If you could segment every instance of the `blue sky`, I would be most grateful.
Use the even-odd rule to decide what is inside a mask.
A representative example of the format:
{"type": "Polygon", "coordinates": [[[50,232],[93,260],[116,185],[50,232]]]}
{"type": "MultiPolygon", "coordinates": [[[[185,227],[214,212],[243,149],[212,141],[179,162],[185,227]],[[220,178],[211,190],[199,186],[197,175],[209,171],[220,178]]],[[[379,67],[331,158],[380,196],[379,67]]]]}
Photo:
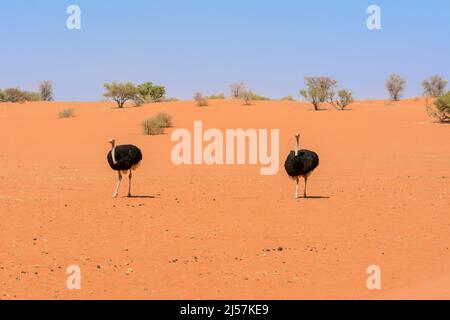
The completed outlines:
{"type": "Polygon", "coordinates": [[[74,101],[94,101],[102,99],[103,83],[113,81],[152,82],[165,85],[170,96],[189,100],[198,89],[206,94],[228,92],[228,83],[243,81],[255,92],[274,98],[290,95],[297,97],[305,76],[328,75],[338,80],[341,86],[353,90],[357,98],[385,98],[384,81],[390,73],[399,73],[409,81],[405,95],[411,97],[421,94],[420,82],[429,75],[440,74],[450,80],[450,0],[317,0],[313,1],[289,0],[130,0],[126,1],[112,0],[17,0],[1,2],[0,7],[0,88],[19,86],[28,90],[36,90],[40,80],[53,80],[57,100],[74,101]],[[380,5],[382,12],[382,30],[371,31],[366,28],[367,7],[372,4],[380,5]],[[66,27],[66,8],[72,4],[80,5],[82,30],[70,32],[66,27]]]}

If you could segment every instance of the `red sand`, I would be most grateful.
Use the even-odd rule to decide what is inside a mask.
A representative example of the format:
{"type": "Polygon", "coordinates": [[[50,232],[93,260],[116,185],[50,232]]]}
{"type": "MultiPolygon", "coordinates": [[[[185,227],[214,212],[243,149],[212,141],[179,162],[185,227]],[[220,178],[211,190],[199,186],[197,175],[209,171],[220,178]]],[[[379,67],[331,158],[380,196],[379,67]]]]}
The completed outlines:
{"type": "Polygon", "coordinates": [[[371,101],[354,103],[349,111],[339,112],[333,110],[314,112],[308,105],[288,102],[259,102],[251,106],[243,106],[237,101],[210,101],[211,107],[197,108],[192,101],[148,105],[138,108],[114,109],[112,103],[54,103],[0,104],[0,222],[0,299],[134,299],[249,299],[450,298],[450,126],[431,122],[420,100],[409,100],[398,103],[371,101]],[[293,145],[295,131],[302,132],[302,147],[314,150],[321,156],[321,165],[310,179],[309,192],[315,199],[293,199],[294,184],[281,169],[278,175],[265,177],[259,174],[259,166],[173,166],[170,159],[170,131],[160,136],[143,136],[140,131],[140,121],[163,109],[173,115],[176,128],[192,128],[193,120],[203,120],[205,128],[280,128],[281,163],[293,145]],[[134,193],[146,197],[125,199],[127,184],[125,179],[119,199],[112,198],[116,175],[107,165],[108,140],[114,136],[118,143],[134,143],[142,149],[145,158],[134,179],[134,193]],[[382,291],[369,291],[366,286],[366,267],[375,264],[382,268],[382,291]],[[66,267],[79,264],[82,272],[82,290],[66,290],[66,267]],[[74,108],[76,118],[58,119],[58,112],[65,108],[74,108]],[[264,251],[281,247],[282,251],[264,251]]]}

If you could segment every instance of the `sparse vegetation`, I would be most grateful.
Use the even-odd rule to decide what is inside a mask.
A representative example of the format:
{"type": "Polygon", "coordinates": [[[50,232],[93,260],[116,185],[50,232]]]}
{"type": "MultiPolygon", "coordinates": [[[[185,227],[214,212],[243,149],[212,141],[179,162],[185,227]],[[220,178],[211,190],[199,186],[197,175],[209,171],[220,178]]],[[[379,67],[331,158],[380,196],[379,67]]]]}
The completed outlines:
{"type": "Polygon", "coordinates": [[[445,79],[438,75],[435,75],[426,80],[425,79],[422,83],[423,91],[424,96],[429,97],[434,97],[434,98],[442,96],[445,92],[445,89],[448,83],[445,79]]]}
{"type": "Polygon", "coordinates": [[[252,102],[254,97],[254,93],[246,89],[240,93],[240,98],[244,103],[246,105],[251,105],[252,102]]]}
{"type": "Polygon", "coordinates": [[[281,100],[281,101],[285,101],[296,102],[296,100],[291,96],[285,96],[287,97],[283,97],[281,100]]]}
{"type": "Polygon", "coordinates": [[[26,95],[23,91],[18,88],[9,88],[4,90],[4,100],[7,102],[18,103],[22,103],[26,101],[26,95]]]}
{"type": "Polygon", "coordinates": [[[160,121],[162,126],[165,128],[169,128],[172,127],[173,123],[172,122],[172,117],[170,114],[163,112],[159,112],[154,118],[160,121]]]}
{"type": "Polygon", "coordinates": [[[252,96],[252,100],[257,101],[267,101],[272,100],[268,98],[257,94],[251,92],[252,96]]]}
{"type": "Polygon", "coordinates": [[[225,95],[223,93],[219,93],[219,94],[209,96],[209,99],[214,100],[222,100],[226,99],[225,95]]]}
{"type": "Polygon", "coordinates": [[[19,88],[9,88],[2,91],[0,89],[0,100],[1,102],[22,103],[29,101],[41,101],[41,97],[39,93],[35,92],[24,91],[19,88]]]}
{"type": "Polygon", "coordinates": [[[231,97],[235,99],[239,99],[242,98],[242,94],[246,92],[247,90],[245,85],[242,81],[241,83],[234,83],[230,84],[231,96],[231,97]]]}
{"type": "Polygon", "coordinates": [[[318,111],[321,104],[327,102],[331,102],[335,94],[334,90],[338,82],[328,77],[306,77],[305,80],[306,85],[306,89],[300,90],[300,95],[304,97],[306,101],[307,101],[313,104],[315,110],[318,111]]]}
{"type": "Polygon", "coordinates": [[[26,101],[42,101],[41,96],[38,92],[31,92],[25,91],[23,92],[25,100],[26,101]]]}
{"type": "Polygon", "coordinates": [[[59,118],[70,118],[75,117],[75,114],[73,109],[65,109],[60,112],[59,113],[59,118]]]}
{"type": "Polygon", "coordinates": [[[123,108],[124,104],[128,101],[135,99],[137,94],[137,89],[131,82],[123,83],[113,82],[111,83],[105,83],[103,87],[107,90],[104,94],[105,97],[110,99],[116,102],[119,108],[123,108]]]}
{"type": "Polygon", "coordinates": [[[160,101],[163,102],[175,102],[179,101],[179,99],[175,97],[171,97],[169,98],[165,98],[162,100],[160,101]]]}
{"type": "Polygon", "coordinates": [[[442,95],[435,100],[433,104],[429,104],[428,96],[426,106],[428,114],[440,122],[450,122],[450,91],[443,95],[442,95]]]}
{"type": "Polygon", "coordinates": [[[198,92],[197,92],[194,97],[194,99],[199,107],[208,106],[208,97],[202,95],[202,93],[198,92]]]}
{"type": "Polygon", "coordinates": [[[331,102],[334,107],[338,110],[343,110],[349,105],[354,102],[354,100],[352,92],[345,89],[341,89],[338,93],[338,95],[336,100],[331,102]]]}
{"type": "Polygon", "coordinates": [[[53,101],[54,99],[53,94],[54,96],[53,90],[53,86],[51,82],[49,81],[44,81],[40,83],[39,87],[39,91],[40,99],[43,101],[53,101]]]}
{"type": "Polygon", "coordinates": [[[386,88],[387,89],[390,96],[391,100],[395,101],[399,101],[405,89],[406,85],[406,80],[405,80],[400,76],[396,74],[392,74],[388,79],[385,84],[386,88]]]}
{"type": "Polygon", "coordinates": [[[142,124],[143,134],[146,135],[159,135],[164,133],[165,126],[164,122],[160,119],[153,117],[154,118],[144,120],[142,124]]]}

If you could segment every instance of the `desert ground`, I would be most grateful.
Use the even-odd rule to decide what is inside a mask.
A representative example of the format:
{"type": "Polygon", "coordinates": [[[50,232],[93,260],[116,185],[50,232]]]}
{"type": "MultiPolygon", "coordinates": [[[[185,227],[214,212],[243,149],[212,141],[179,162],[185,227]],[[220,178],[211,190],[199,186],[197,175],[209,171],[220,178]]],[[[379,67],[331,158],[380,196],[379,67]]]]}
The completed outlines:
{"type": "Polygon", "coordinates": [[[316,112],[306,103],[269,101],[246,106],[239,101],[211,100],[208,107],[197,107],[193,101],[170,102],[118,109],[108,102],[81,103],[55,102],[48,103],[0,104],[0,299],[381,299],[450,298],[450,126],[434,122],[427,116],[422,99],[412,99],[399,102],[375,101],[358,101],[344,111],[327,110],[316,112]],[[194,120],[203,120],[204,128],[273,128],[280,129],[280,172],[273,176],[260,176],[259,166],[176,166],[172,164],[170,133],[177,128],[192,129],[194,120]],[[144,159],[133,180],[134,198],[126,198],[127,180],[123,182],[119,198],[112,198],[117,176],[108,166],[106,156],[110,148],[108,140],[114,137],[119,144],[132,143],[142,148],[144,159]],[[316,151],[321,159],[320,166],[310,178],[308,188],[311,199],[294,199],[294,182],[287,177],[282,166],[285,158],[294,145],[294,133],[301,132],[301,147],[316,151]],[[141,121],[161,111],[173,115],[174,126],[160,136],[146,136],[141,133],[141,121]],[[368,265],[379,265],[382,271],[382,290],[369,291],[366,286],[368,265]],[[68,290],[66,267],[77,264],[81,269],[81,290],[68,290]],[[75,118],[60,119],[57,113],[66,108],[74,108],[75,118]]]}

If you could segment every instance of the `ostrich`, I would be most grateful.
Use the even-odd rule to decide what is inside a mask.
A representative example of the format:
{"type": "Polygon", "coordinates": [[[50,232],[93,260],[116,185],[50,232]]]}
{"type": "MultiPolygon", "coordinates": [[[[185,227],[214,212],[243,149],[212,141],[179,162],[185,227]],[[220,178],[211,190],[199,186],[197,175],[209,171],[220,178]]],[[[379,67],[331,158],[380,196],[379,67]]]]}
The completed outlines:
{"type": "Polygon", "coordinates": [[[295,137],[296,139],[295,151],[291,151],[287,158],[285,162],[285,170],[289,176],[296,180],[296,189],[295,198],[299,198],[299,178],[303,177],[305,181],[304,198],[307,198],[306,187],[307,189],[307,182],[308,178],[312,173],[319,165],[319,157],[315,152],[307,150],[299,150],[299,144],[300,134],[297,133],[295,137]]]}
{"type": "Polygon", "coordinates": [[[142,154],[139,148],[133,145],[122,145],[116,146],[115,139],[111,139],[109,142],[111,145],[111,151],[107,154],[107,159],[110,166],[113,170],[118,172],[118,181],[113,197],[116,198],[118,194],[119,189],[122,179],[122,174],[129,174],[129,186],[128,197],[131,197],[131,187],[132,171],[136,170],[139,166],[142,159],[142,154]]]}

